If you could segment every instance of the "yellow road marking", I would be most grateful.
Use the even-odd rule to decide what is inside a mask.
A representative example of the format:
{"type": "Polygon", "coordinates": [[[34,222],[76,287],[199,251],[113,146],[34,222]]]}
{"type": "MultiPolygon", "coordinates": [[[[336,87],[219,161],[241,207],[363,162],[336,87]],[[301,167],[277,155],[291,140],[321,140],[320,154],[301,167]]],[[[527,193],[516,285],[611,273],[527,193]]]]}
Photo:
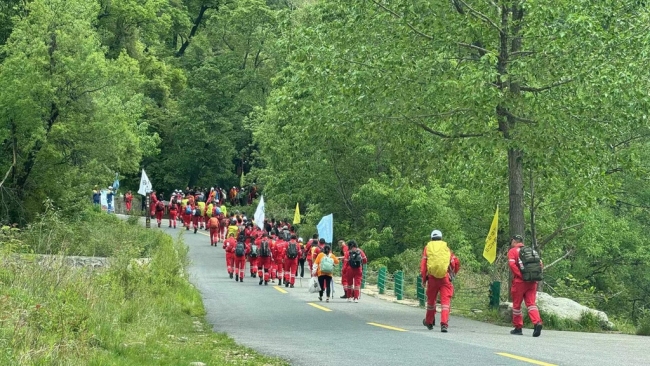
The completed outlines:
{"type": "Polygon", "coordinates": [[[528,358],[520,356],[514,355],[508,353],[504,353],[500,352],[501,353],[495,353],[498,355],[510,358],[529,363],[542,366],[558,366],[555,364],[553,364],[528,358]]]}
{"type": "Polygon", "coordinates": [[[278,286],[274,286],[272,287],[281,293],[285,294],[288,293],[287,291],[278,286]]]}
{"type": "Polygon", "coordinates": [[[333,311],[331,309],[324,307],[314,303],[309,303],[307,304],[323,311],[329,312],[333,311]]]}
{"type": "Polygon", "coordinates": [[[407,332],[407,330],[390,326],[380,324],[371,322],[367,323],[367,324],[391,330],[403,332],[407,332]]]}

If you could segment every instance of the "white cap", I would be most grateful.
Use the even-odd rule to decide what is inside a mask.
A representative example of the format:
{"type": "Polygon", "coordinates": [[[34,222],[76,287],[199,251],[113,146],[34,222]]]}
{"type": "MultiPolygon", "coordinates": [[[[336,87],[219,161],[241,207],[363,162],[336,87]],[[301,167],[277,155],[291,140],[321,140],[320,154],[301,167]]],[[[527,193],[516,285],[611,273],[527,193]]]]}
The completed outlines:
{"type": "Polygon", "coordinates": [[[440,230],[433,230],[431,233],[431,238],[442,238],[442,234],[440,230]]]}
{"type": "Polygon", "coordinates": [[[303,238],[301,236],[299,239],[298,237],[298,242],[302,242],[301,243],[303,242],[303,238]]]}

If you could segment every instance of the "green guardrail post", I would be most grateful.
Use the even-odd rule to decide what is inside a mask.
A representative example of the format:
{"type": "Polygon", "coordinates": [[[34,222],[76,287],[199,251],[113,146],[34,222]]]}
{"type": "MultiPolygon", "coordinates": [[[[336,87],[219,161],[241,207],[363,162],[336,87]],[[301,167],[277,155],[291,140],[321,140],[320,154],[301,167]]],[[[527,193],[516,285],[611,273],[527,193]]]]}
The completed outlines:
{"type": "Polygon", "coordinates": [[[363,265],[362,268],[362,274],[361,289],[365,289],[366,281],[366,270],[367,266],[365,265],[363,265]]]}
{"type": "Polygon", "coordinates": [[[417,297],[419,301],[419,305],[424,308],[426,299],[425,296],[425,291],[422,282],[422,278],[418,274],[417,279],[417,297]]]}
{"type": "Polygon", "coordinates": [[[398,271],[394,274],[395,284],[395,293],[397,300],[403,300],[403,298],[404,292],[403,294],[404,286],[404,276],[403,271],[398,271]]]}
{"type": "Polygon", "coordinates": [[[379,294],[385,294],[385,288],[386,276],[387,268],[382,266],[379,270],[378,274],[377,285],[379,290],[379,294]]]}
{"type": "Polygon", "coordinates": [[[492,308],[499,308],[500,300],[500,294],[501,284],[499,281],[495,281],[490,284],[489,292],[488,297],[489,295],[489,306],[492,308]]]}

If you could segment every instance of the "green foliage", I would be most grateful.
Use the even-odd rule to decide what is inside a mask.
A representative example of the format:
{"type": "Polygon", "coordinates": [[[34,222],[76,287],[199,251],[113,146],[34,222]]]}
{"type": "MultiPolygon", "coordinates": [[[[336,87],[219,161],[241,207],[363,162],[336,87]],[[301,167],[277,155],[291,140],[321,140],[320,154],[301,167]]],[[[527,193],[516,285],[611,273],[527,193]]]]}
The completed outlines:
{"type": "Polygon", "coordinates": [[[649,336],[650,334],[650,311],[646,310],[642,310],[641,313],[640,317],[638,319],[638,323],[636,331],[636,334],[639,335],[649,336]]]}
{"type": "MultiPolygon", "coordinates": [[[[280,360],[261,356],[250,350],[237,345],[225,335],[213,333],[203,319],[205,313],[199,292],[188,282],[185,269],[187,248],[180,239],[175,241],[165,234],[104,217],[103,225],[111,232],[130,231],[130,239],[120,243],[108,269],[69,268],[57,258],[46,267],[0,251],[0,319],[0,363],[9,365],[68,364],[106,365],[110,364],[175,365],[199,361],[209,364],[225,364],[245,362],[254,365],[284,365],[280,360]],[[133,259],[139,257],[142,246],[149,247],[150,263],[138,263],[133,259]]],[[[37,242],[47,242],[46,237],[60,235],[35,224],[20,235],[43,237],[37,242]]],[[[99,221],[71,221],[61,220],[58,224],[71,227],[73,232],[81,225],[97,225],[99,221]]],[[[87,239],[112,242],[112,238],[103,232],[90,232],[87,239]]],[[[49,224],[53,218],[45,217],[41,219],[49,224]]],[[[101,247],[110,247],[111,242],[101,247]]]]}

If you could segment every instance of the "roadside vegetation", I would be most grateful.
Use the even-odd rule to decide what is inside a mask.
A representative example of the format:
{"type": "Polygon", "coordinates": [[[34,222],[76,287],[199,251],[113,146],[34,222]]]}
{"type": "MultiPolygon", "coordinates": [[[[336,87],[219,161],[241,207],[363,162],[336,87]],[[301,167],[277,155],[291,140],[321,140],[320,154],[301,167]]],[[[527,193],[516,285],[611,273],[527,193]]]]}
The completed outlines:
{"type": "Polygon", "coordinates": [[[202,362],[208,365],[231,364],[270,365],[285,365],[284,361],[262,356],[251,350],[238,345],[226,335],[213,332],[204,319],[205,312],[199,292],[189,283],[186,274],[187,248],[179,237],[176,241],[162,233],[125,222],[103,213],[86,210],[74,219],[66,219],[53,209],[49,209],[35,223],[20,231],[3,226],[0,238],[0,365],[188,365],[192,362],[202,362]],[[33,253],[65,253],[85,256],[98,254],[111,256],[111,265],[106,269],[71,268],[55,258],[39,265],[33,253]],[[143,266],[133,259],[150,257],[151,261],[143,266]]]}

